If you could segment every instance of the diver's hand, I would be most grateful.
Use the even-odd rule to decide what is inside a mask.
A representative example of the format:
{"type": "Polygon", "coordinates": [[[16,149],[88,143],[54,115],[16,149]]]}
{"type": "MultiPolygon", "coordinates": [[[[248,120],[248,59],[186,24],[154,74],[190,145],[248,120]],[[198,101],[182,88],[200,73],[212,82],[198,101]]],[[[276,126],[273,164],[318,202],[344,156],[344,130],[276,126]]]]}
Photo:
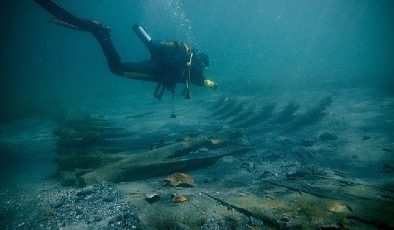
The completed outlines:
{"type": "Polygon", "coordinates": [[[206,79],[205,81],[204,79],[204,86],[208,89],[212,89],[216,90],[218,86],[219,85],[215,82],[211,80],[206,79]]]}

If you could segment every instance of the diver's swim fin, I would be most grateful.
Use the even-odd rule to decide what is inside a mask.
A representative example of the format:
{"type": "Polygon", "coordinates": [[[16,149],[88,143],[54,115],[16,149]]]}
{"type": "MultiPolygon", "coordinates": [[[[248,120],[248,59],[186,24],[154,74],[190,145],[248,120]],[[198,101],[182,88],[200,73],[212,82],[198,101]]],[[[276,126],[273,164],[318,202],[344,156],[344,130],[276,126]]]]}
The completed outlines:
{"type": "Polygon", "coordinates": [[[99,22],[78,17],[69,12],[65,9],[52,0],[33,0],[38,4],[44,9],[54,16],[56,19],[52,20],[53,23],[69,28],[84,31],[95,33],[109,33],[110,29],[106,27],[99,23],[99,22]]]}
{"type": "Polygon", "coordinates": [[[58,19],[53,19],[49,20],[50,22],[55,24],[61,26],[68,28],[74,29],[75,30],[79,30],[83,31],[82,29],[77,26],[74,25],[58,19]]]}

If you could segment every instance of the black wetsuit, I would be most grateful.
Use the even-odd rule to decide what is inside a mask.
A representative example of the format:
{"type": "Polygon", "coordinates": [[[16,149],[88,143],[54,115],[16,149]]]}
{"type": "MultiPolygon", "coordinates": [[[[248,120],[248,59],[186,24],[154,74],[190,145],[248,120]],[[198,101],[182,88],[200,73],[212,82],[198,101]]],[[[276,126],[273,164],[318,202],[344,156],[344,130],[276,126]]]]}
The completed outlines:
{"type": "Polygon", "coordinates": [[[71,28],[84,31],[91,32],[100,44],[107,59],[108,65],[111,72],[117,75],[139,80],[143,80],[157,82],[157,85],[154,96],[160,100],[166,88],[174,93],[176,83],[191,83],[202,86],[204,85],[204,80],[203,71],[207,64],[199,58],[198,51],[182,42],[170,41],[143,41],[145,45],[148,49],[151,55],[151,59],[139,62],[122,62],[120,57],[113,45],[110,38],[110,30],[97,22],[77,17],[67,11],[52,0],[34,0],[43,8],[56,17],[55,23],[71,28]],[[186,64],[191,61],[191,65],[186,64]]]}

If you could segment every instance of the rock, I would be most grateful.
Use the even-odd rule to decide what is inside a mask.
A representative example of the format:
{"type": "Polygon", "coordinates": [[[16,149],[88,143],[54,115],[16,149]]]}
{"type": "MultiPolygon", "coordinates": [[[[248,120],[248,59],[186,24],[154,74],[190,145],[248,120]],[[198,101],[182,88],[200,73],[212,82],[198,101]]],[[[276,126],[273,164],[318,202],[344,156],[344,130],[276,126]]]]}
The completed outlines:
{"type": "Polygon", "coordinates": [[[172,200],[172,202],[179,203],[187,201],[187,198],[186,197],[182,195],[178,195],[174,194],[172,200]]]}
{"type": "Polygon", "coordinates": [[[78,192],[77,193],[76,195],[79,196],[86,196],[91,194],[94,193],[94,189],[91,187],[87,187],[78,192]]]}
{"type": "Polygon", "coordinates": [[[94,217],[94,222],[98,222],[102,220],[103,220],[103,215],[99,214],[96,214],[94,217]]]}
{"type": "Polygon", "coordinates": [[[173,173],[165,179],[166,185],[172,186],[175,187],[193,187],[194,185],[194,181],[192,177],[184,173],[173,173]]]}
{"type": "Polygon", "coordinates": [[[249,219],[249,225],[257,227],[262,227],[264,226],[264,222],[254,217],[250,216],[249,219]]]}
{"type": "Polygon", "coordinates": [[[75,172],[61,171],[59,175],[59,179],[61,183],[61,185],[66,186],[70,186],[75,185],[75,182],[76,176],[75,172]]]}
{"type": "Polygon", "coordinates": [[[385,163],[379,171],[385,173],[390,173],[394,171],[394,167],[392,165],[385,163]]]}
{"type": "Polygon", "coordinates": [[[145,200],[149,203],[151,204],[155,202],[160,200],[160,195],[157,193],[150,193],[152,194],[147,194],[145,200]]]}
{"type": "Polygon", "coordinates": [[[330,204],[329,205],[328,209],[330,212],[337,213],[347,213],[349,212],[349,208],[344,204],[341,203],[337,201],[334,202],[330,204]]]}
{"type": "Polygon", "coordinates": [[[330,141],[337,140],[338,138],[338,137],[330,133],[326,132],[323,133],[319,136],[320,140],[326,141],[330,141]]]}
{"type": "Polygon", "coordinates": [[[82,215],[83,213],[83,209],[80,207],[76,207],[75,209],[75,213],[78,215],[82,215]]]}
{"type": "Polygon", "coordinates": [[[252,162],[245,162],[240,166],[243,170],[244,168],[247,172],[252,173],[255,169],[256,168],[254,163],[252,162]]]}
{"type": "Polygon", "coordinates": [[[386,152],[393,152],[393,150],[388,148],[383,148],[382,150],[386,152]]]}
{"type": "Polygon", "coordinates": [[[305,147],[312,147],[314,145],[314,141],[309,139],[304,139],[300,141],[300,144],[305,147]]]}
{"type": "Polygon", "coordinates": [[[261,179],[263,179],[269,177],[273,175],[270,171],[266,170],[258,177],[261,179]]]}
{"type": "Polygon", "coordinates": [[[111,195],[108,194],[104,196],[103,199],[104,202],[111,202],[115,200],[115,197],[111,195]]]}
{"type": "Polygon", "coordinates": [[[54,208],[59,208],[65,204],[66,203],[66,199],[63,197],[61,198],[56,200],[50,205],[54,208]]]}
{"type": "Polygon", "coordinates": [[[282,217],[280,220],[280,221],[285,222],[289,222],[289,221],[288,217],[282,217]]]}
{"type": "Polygon", "coordinates": [[[291,180],[297,179],[300,178],[312,176],[312,172],[306,169],[298,169],[296,172],[292,173],[287,173],[286,175],[286,179],[291,180]]]}

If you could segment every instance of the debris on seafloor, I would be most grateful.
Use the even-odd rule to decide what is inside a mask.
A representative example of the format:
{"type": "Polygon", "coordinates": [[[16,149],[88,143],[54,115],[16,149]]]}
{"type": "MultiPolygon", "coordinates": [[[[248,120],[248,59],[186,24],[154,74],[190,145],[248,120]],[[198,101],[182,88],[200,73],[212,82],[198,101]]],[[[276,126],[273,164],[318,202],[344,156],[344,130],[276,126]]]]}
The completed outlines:
{"type": "Polygon", "coordinates": [[[156,149],[166,146],[167,144],[165,140],[161,138],[162,139],[157,140],[150,148],[150,150],[156,149]]]}
{"type": "Polygon", "coordinates": [[[391,165],[387,163],[384,163],[380,170],[379,171],[383,173],[389,173],[394,172],[394,167],[391,165]]]}
{"type": "Polygon", "coordinates": [[[303,126],[312,124],[320,120],[325,116],[328,115],[326,111],[328,108],[332,103],[332,98],[329,96],[325,97],[319,101],[319,103],[314,106],[304,113],[296,118],[293,122],[291,122],[289,126],[286,130],[286,131],[295,130],[298,128],[303,126]]]}
{"type": "Polygon", "coordinates": [[[143,149],[135,150],[130,143],[135,141],[130,141],[133,133],[124,129],[111,126],[108,121],[99,120],[93,118],[87,119],[63,122],[53,133],[58,137],[57,141],[58,151],[56,160],[59,165],[59,178],[62,184],[68,186],[76,185],[81,186],[90,185],[102,181],[116,182],[140,180],[186,170],[190,170],[205,167],[214,163],[219,159],[227,155],[238,154],[249,151],[246,147],[243,152],[238,148],[229,148],[224,151],[215,150],[233,146],[235,147],[235,140],[242,136],[241,131],[233,130],[216,132],[210,136],[202,134],[194,135],[180,139],[176,137],[168,142],[163,139],[159,139],[150,150],[143,149]],[[189,154],[198,151],[202,154],[189,154]]]}
{"type": "Polygon", "coordinates": [[[330,203],[328,207],[328,211],[329,211],[333,213],[349,213],[351,210],[352,209],[348,206],[338,201],[336,201],[331,203],[330,203]]]}
{"type": "Polygon", "coordinates": [[[177,203],[179,203],[187,201],[187,199],[184,195],[174,194],[172,196],[172,202],[177,203]]]}
{"type": "Polygon", "coordinates": [[[298,109],[300,107],[297,103],[293,102],[290,102],[287,106],[286,105],[280,113],[279,111],[279,113],[274,120],[274,122],[279,123],[286,123],[292,121],[294,118],[294,114],[298,109]]]}
{"type": "Polygon", "coordinates": [[[276,105],[275,103],[272,103],[265,105],[257,112],[252,116],[251,116],[246,120],[239,123],[235,124],[235,127],[242,128],[247,128],[261,123],[267,120],[272,117],[273,112],[276,107],[276,105]]]}
{"type": "Polygon", "coordinates": [[[388,148],[383,148],[382,150],[386,152],[393,152],[393,150],[388,148]]]}
{"type": "Polygon", "coordinates": [[[338,138],[337,136],[327,132],[322,133],[319,137],[321,139],[319,140],[326,141],[330,141],[337,140],[338,138]]]}
{"type": "Polygon", "coordinates": [[[146,201],[151,204],[155,202],[160,200],[160,195],[157,193],[150,193],[152,194],[147,194],[145,198],[146,201]]]}
{"type": "Polygon", "coordinates": [[[166,184],[166,185],[174,187],[192,187],[194,186],[194,182],[193,178],[189,175],[184,173],[174,173],[170,175],[164,180],[166,184]]]}
{"type": "Polygon", "coordinates": [[[309,139],[303,139],[300,141],[300,145],[304,147],[312,147],[315,143],[313,140],[309,139]]]}

